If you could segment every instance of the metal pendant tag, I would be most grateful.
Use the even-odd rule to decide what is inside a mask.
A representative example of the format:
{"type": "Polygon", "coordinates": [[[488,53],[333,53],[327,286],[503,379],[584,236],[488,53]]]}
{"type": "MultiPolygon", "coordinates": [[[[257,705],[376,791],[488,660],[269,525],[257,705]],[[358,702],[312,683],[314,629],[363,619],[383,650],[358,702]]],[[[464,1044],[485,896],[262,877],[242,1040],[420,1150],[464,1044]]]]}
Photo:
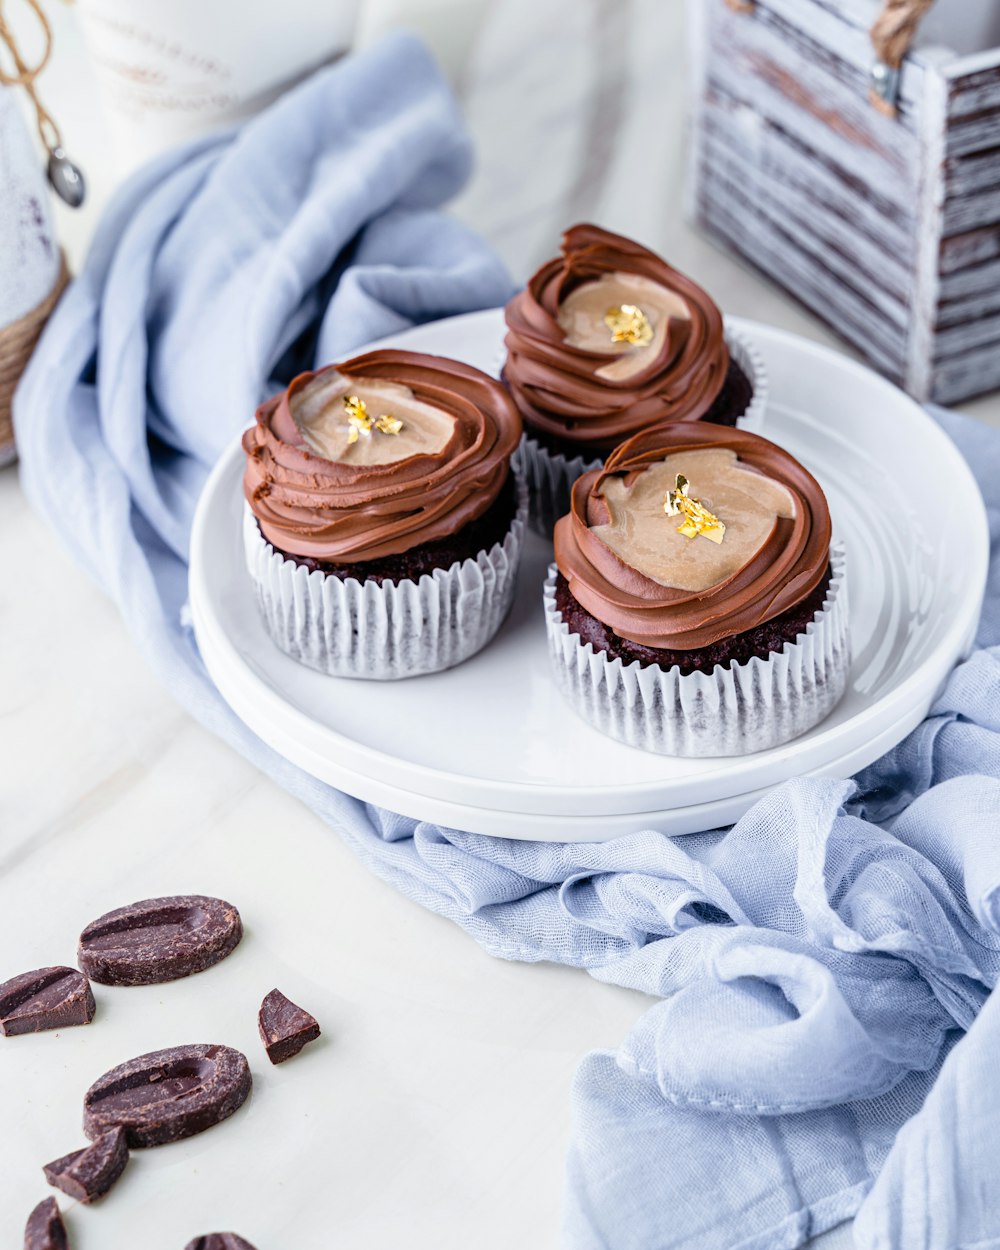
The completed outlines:
{"type": "Polygon", "coordinates": [[[66,155],[63,149],[57,146],[51,150],[47,167],[48,177],[52,186],[61,199],[72,208],[77,208],[83,203],[86,193],[86,184],[82,172],[66,155]]]}

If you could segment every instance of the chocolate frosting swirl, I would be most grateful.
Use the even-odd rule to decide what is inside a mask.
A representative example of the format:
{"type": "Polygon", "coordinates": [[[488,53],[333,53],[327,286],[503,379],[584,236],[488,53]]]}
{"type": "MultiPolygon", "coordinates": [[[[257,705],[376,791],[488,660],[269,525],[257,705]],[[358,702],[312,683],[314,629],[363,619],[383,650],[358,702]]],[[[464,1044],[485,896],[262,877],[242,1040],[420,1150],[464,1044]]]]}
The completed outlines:
{"type": "Polygon", "coordinates": [[[282,551],[340,564],[375,560],[450,536],[488,511],[508,478],[510,457],[522,436],[521,420],[504,387],[481,371],[456,361],[408,351],[380,350],[295,378],[287,390],[263,403],[256,413],[256,424],[242,436],[247,460],[243,491],[266,539],[282,551]],[[297,396],[316,378],[335,372],[358,386],[389,382],[409,387],[416,399],[433,406],[454,418],[454,427],[444,446],[433,454],[420,453],[387,463],[359,464],[326,459],[309,450],[294,417],[297,396]]]}
{"type": "Polygon", "coordinates": [[[607,450],[653,423],[695,421],[709,410],[725,382],[729,361],[721,313],[706,291],[650,251],[635,242],[592,225],[580,224],[565,232],[562,257],[544,264],[506,308],[508,357],[503,374],[528,428],[599,451],[607,450]],[[570,345],[557,317],[564,299],[585,283],[615,274],[630,274],[653,282],[685,301],[690,318],[670,318],[658,350],[648,349],[650,360],[630,376],[614,379],[597,373],[608,366],[609,355],[570,345]]]}
{"type": "Polygon", "coordinates": [[[811,474],[785,450],[752,433],[704,424],[678,424],[642,433],[619,446],[602,468],[583,475],[573,486],[572,511],[557,523],[554,540],[556,564],[568,582],[571,594],[586,610],[621,637],[647,647],[676,651],[695,650],[744,632],[777,617],[807,598],[827,574],[831,533],[829,510],[823,491],[811,474]],[[644,469],[678,453],[720,447],[736,452],[740,467],[756,471],[786,488],[795,504],[793,517],[777,516],[766,540],[734,574],[700,592],[686,591],[654,581],[623,561],[592,529],[608,523],[611,515],[600,489],[609,478],[622,477],[628,487],[644,469]]]}

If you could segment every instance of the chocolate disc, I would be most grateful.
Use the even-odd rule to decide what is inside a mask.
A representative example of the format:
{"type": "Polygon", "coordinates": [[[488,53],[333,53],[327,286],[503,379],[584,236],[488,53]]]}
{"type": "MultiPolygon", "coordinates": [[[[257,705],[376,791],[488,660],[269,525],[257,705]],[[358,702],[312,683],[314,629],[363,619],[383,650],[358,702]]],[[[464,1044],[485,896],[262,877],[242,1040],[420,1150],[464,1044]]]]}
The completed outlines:
{"type": "Polygon", "coordinates": [[[89,1203],[105,1195],[121,1175],[128,1161],[129,1153],[124,1129],[117,1127],[99,1137],[91,1146],[71,1153],[45,1166],[44,1172],[48,1183],[82,1203],[89,1203]]]}
{"type": "Polygon", "coordinates": [[[119,1125],[125,1130],[128,1145],[133,1148],[153,1147],[190,1137],[216,1125],[239,1109],[250,1093],[252,1080],[247,1060],[239,1051],[222,1045],[188,1045],[146,1054],[114,1068],[93,1084],[84,1097],[84,1131],[93,1141],[119,1125]]]}
{"type": "Polygon", "coordinates": [[[88,980],[75,969],[64,967],[50,967],[22,974],[0,986],[0,1035],[10,1036],[91,1023],[96,1009],[88,980]]]}
{"type": "Polygon", "coordinates": [[[229,955],[242,939],[242,924],[238,910],[227,902],[206,896],[178,896],[145,900],[108,913],[84,928],[79,945],[79,964],[92,980],[102,984],[121,986],[157,984],[188,976],[208,969],[229,955]]]}

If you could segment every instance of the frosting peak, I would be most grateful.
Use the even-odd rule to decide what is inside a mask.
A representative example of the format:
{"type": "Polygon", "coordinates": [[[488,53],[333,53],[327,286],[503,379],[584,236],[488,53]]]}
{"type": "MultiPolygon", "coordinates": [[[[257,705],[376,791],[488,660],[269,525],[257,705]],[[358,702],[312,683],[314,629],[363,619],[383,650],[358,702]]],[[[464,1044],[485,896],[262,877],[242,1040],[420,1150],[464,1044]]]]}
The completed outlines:
{"type": "Polygon", "coordinates": [[[807,599],[827,574],[831,533],[828,505],[819,484],[789,453],[751,433],[703,424],[684,423],[638,434],[615,450],[602,468],[583,475],[574,485],[571,512],[556,524],[555,560],[574,598],[590,613],[622,638],[651,648],[676,651],[696,650],[762,625],[807,599]],[[680,473],[689,479],[691,492],[727,526],[720,544],[679,533],[677,519],[663,514],[664,497],[680,473]]]}
{"type": "Polygon", "coordinates": [[[592,225],[577,225],[564,234],[562,256],[544,264],[506,308],[508,357],[504,377],[530,430],[599,450],[608,450],[629,436],[660,422],[695,421],[708,412],[723,386],[730,363],[720,311],[705,291],[654,253],[632,241],[592,225]],[[624,306],[637,308],[652,330],[636,342],[614,338],[604,318],[624,306]]]}
{"type": "Polygon", "coordinates": [[[266,539],[285,553],[342,564],[376,560],[448,537],[487,512],[508,478],[510,458],[521,437],[521,421],[504,387],[477,369],[451,360],[414,352],[383,350],[297,377],[285,391],[263,403],[242,441],[247,457],[243,491],[266,539]],[[361,399],[375,418],[383,413],[403,422],[398,433],[373,431],[352,443],[345,397],[361,399]]]}

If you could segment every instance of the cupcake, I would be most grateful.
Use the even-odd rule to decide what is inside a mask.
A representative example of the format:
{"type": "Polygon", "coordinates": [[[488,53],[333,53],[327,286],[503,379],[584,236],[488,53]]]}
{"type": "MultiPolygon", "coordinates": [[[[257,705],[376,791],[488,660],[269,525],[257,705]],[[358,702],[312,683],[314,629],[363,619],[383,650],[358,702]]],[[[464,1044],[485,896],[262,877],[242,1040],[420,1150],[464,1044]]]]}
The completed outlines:
{"type": "Polygon", "coordinates": [[[447,669],[477,653],[496,633],[512,602],[527,513],[526,491],[510,464],[523,427],[505,388],[484,373],[455,361],[411,352],[382,350],[297,377],[285,391],[262,404],[242,442],[246,453],[244,535],[246,560],[266,628],[278,647],[305,665],[331,675],[391,679],[447,669]]]}
{"type": "Polygon", "coordinates": [[[576,710],[599,730],[645,750],[680,756],[736,755],[776,746],[805,732],[828,714],[844,693],[850,661],[844,548],[832,543],[828,502],[817,482],[789,453],[753,433],[700,422],[680,422],[637,435],[614,450],[602,469],[588,471],[573,484],[571,511],[555,525],[555,559],[543,592],[549,648],[555,679],[576,710]]]}
{"type": "Polygon", "coordinates": [[[546,535],[568,509],[570,486],[581,473],[598,466],[619,443],[655,424],[705,421],[759,431],[763,416],[767,380],[759,354],[750,342],[724,327],[722,315],[709,294],[654,253],[636,243],[592,225],[577,225],[564,234],[562,256],[545,264],[506,306],[506,358],[502,373],[526,425],[523,455],[529,488],[532,524],[546,535]]]}

